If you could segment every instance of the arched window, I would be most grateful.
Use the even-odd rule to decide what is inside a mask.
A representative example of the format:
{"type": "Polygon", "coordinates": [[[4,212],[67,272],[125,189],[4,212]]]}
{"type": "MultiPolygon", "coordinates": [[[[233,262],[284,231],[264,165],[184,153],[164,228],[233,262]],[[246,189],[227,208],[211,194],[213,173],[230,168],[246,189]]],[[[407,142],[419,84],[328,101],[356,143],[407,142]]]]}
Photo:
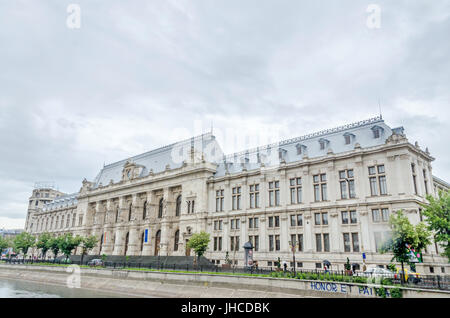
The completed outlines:
{"type": "Polygon", "coordinates": [[[176,212],[175,210],[176,214],[174,215],[179,216],[180,216],[181,208],[181,195],[179,195],[176,200],[176,212]]]}
{"type": "Polygon", "coordinates": [[[126,235],[125,244],[124,255],[128,254],[127,253],[128,248],[129,236],[129,231],[126,235]]]}
{"type": "Polygon", "coordinates": [[[132,204],[130,204],[129,209],[128,221],[130,222],[131,221],[132,211],[132,204]]]}
{"type": "Polygon", "coordinates": [[[158,218],[162,218],[163,214],[163,198],[161,198],[159,202],[159,205],[158,218]]]}
{"type": "Polygon", "coordinates": [[[161,234],[161,230],[158,230],[155,237],[155,255],[159,255],[160,246],[161,234]]]}
{"type": "Polygon", "coordinates": [[[144,202],[143,211],[143,220],[145,220],[147,215],[147,201],[144,202]]]}
{"type": "Polygon", "coordinates": [[[178,229],[175,233],[174,242],[174,251],[178,251],[179,237],[179,231],[178,229]]]}
{"type": "Polygon", "coordinates": [[[101,252],[104,240],[104,234],[102,234],[100,242],[99,250],[99,254],[101,252]]]}

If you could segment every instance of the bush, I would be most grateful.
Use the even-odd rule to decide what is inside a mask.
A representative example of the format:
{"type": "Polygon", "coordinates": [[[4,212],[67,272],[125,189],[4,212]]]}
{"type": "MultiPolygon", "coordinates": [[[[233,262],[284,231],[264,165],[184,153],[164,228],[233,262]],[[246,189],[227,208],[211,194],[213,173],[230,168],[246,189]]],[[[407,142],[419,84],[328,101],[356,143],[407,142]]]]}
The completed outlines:
{"type": "Polygon", "coordinates": [[[391,297],[394,298],[402,298],[403,294],[402,296],[402,290],[399,288],[392,288],[391,290],[390,288],[391,297]]]}

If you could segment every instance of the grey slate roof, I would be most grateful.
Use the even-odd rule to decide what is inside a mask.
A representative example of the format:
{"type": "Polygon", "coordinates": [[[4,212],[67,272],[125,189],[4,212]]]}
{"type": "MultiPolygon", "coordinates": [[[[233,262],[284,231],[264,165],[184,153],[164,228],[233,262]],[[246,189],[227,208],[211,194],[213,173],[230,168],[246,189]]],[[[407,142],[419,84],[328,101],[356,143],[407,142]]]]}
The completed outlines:
{"type": "Polygon", "coordinates": [[[73,206],[75,207],[77,204],[77,199],[78,193],[71,193],[73,194],[69,194],[61,196],[55,199],[51,202],[44,205],[43,208],[43,212],[47,211],[61,208],[73,206]]]}

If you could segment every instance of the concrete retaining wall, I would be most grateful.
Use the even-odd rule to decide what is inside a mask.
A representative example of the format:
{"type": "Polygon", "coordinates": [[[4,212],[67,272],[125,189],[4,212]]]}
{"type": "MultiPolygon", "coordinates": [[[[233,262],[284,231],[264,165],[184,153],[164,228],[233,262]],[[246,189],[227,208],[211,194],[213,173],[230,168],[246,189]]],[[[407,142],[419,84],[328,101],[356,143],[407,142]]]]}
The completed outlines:
{"type": "MultiPolygon", "coordinates": [[[[288,279],[223,275],[156,272],[109,269],[81,268],[80,282],[82,288],[113,292],[142,297],[148,296],[159,297],[218,297],[227,298],[302,297],[376,297],[375,289],[381,286],[348,283],[313,281],[302,281],[295,279],[288,279]]],[[[68,268],[60,266],[14,265],[0,265],[0,277],[19,279],[52,284],[66,285],[67,281],[74,278],[73,274],[67,272],[68,268]]],[[[450,292],[419,289],[403,288],[403,297],[407,298],[428,297],[450,297],[450,292]]]]}

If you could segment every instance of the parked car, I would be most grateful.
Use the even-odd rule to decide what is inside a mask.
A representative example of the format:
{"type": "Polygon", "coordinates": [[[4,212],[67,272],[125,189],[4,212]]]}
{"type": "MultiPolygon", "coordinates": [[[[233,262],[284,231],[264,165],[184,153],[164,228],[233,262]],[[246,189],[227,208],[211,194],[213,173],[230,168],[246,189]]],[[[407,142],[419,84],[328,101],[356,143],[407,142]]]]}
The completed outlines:
{"type": "Polygon", "coordinates": [[[71,260],[69,258],[65,259],[67,258],[63,258],[60,260],[60,264],[71,264],[71,260]]]}
{"type": "Polygon", "coordinates": [[[89,266],[104,266],[104,263],[102,259],[94,259],[90,260],[87,264],[89,266]]]}
{"type": "MultiPolygon", "coordinates": [[[[420,281],[421,279],[420,274],[412,271],[409,271],[406,267],[405,270],[405,274],[404,274],[406,282],[411,281],[414,283],[416,283],[420,281]]],[[[401,278],[402,271],[401,268],[396,268],[396,273],[394,274],[394,278],[400,280],[401,278]]]]}
{"type": "Polygon", "coordinates": [[[382,268],[378,268],[372,267],[374,268],[370,268],[363,272],[358,274],[358,276],[369,277],[381,277],[392,278],[394,277],[394,273],[392,271],[382,268]]]}

